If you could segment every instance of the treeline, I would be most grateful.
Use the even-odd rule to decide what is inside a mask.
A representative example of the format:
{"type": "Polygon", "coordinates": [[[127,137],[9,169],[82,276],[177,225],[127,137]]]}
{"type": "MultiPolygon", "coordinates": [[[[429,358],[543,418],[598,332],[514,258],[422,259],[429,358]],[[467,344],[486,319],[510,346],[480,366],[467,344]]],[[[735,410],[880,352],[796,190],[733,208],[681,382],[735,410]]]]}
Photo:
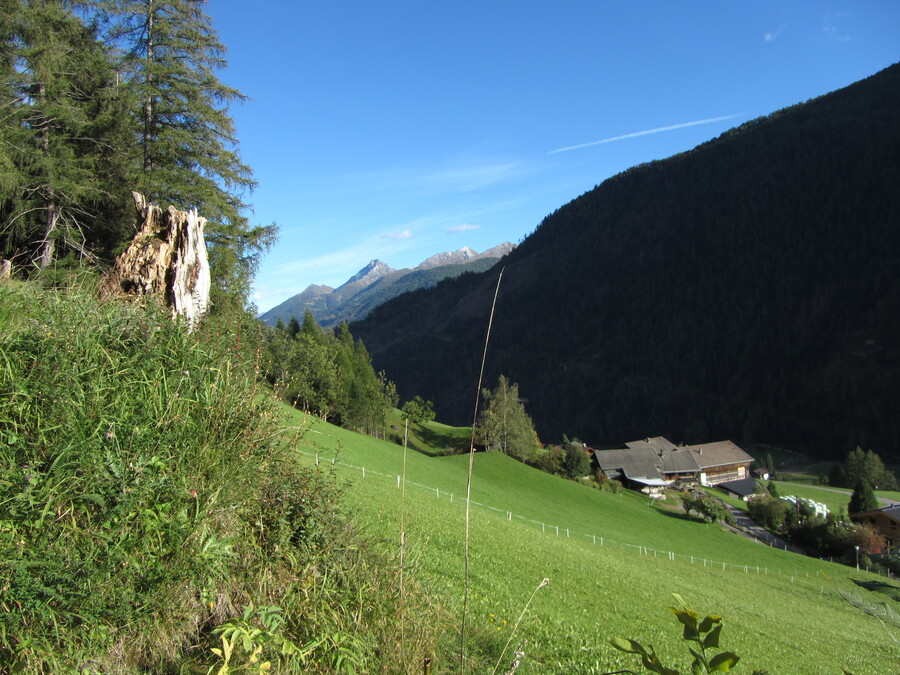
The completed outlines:
{"type": "Polygon", "coordinates": [[[832,486],[852,489],[856,490],[862,484],[869,485],[870,489],[887,490],[898,490],[898,482],[894,473],[887,469],[881,457],[872,450],[865,451],[858,446],[853,450],[849,452],[844,462],[834,465],[828,476],[828,484],[832,486]]]}
{"type": "Polygon", "coordinates": [[[212,300],[214,311],[244,306],[258,256],[274,240],[276,226],[251,226],[245,216],[246,197],[255,185],[251,170],[240,159],[228,106],[244,99],[240,92],[221,83],[214,74],[225,65],[225,48],[218,39],[202,0],[97,0],[81,3],[40,0],[3,0],[0,4],[0,258],[10,259],[21,275],[58,264],[107,264],[134,232],[130,191],[142,192],[152,202],[181,209],[195,208],[208,219],[207,234],[214,282],[212,300]]]}
{"type": "MultiPolygon", "coordinates": [[[[687,153],[634,168],[610,179],[551,214],[507,257],[494,318],[485,376],[490,381],[503,372],[529,392],[529,404],[539,436],[555,440],[566,433],[606,446],[659,434],[687,443],[727,437],[741,443],[772,442],[803,448],[820,455],[837,456],[860,444],[886,454],[900,447],[898,406],[900,287],[893,269],[900,253],[900,232],[896,227],[900,173],[900,66],[895,66],[850,87],[743,126],[687,153]]],[[[351,328],[370,348],[376,366],[389,371],[403,397],[409,392],[435,399],[439,417],[451,423],[464,423],[477,373],[497,271],[458,279],[387,302],[351,328]]]]}
{"type": "Polygon", "coordinates": [[[382,372],[376,373],[367,350],[361,341],[354,341],[347,324],[343,323],[334,331],[322,329],[307,309],[302,324],[294,317],[285,325],[280,319],[274,328],[263,327],[265,368],[265,378],[283,400],[304,411],[350,429],[376,436],[385,435],[387,415],[399,402],[394,384],[382,372]]]}

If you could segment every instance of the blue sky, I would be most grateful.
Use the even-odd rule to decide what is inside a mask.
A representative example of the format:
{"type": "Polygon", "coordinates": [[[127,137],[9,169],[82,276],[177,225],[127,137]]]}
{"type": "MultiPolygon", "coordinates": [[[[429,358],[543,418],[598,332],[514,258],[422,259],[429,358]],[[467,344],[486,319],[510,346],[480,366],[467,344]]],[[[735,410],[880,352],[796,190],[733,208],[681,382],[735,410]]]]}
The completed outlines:
{"type": "Polygon", "coordinates": [[[251,99],[233,110],[243,160],[252,167],[259,186],[249,198],[254,205],[253,223],[280,225],[280,241],[262,261],[253,292],[261,312],[316,283],[338,286],[375,257],[396,268],[413,266],[437,252],[469,246],[480,252],[503,241],[520,242],[552,211],[627,167],[687,150],[745,121],[850,84],[900,60],[900,2],[859,0],[788,2],[719,0],[671,1],[392,0],[211,0],[207,9],[228,52],[229,67],[218,76],[251,99]]]}

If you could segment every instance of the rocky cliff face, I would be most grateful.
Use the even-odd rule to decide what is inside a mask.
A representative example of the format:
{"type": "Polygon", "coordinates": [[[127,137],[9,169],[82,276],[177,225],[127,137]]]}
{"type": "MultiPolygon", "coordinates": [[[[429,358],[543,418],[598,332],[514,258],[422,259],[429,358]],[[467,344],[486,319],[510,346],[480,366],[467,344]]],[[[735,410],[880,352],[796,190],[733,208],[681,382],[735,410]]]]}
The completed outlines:
{"type": "Polygon", "coordinates": [[[475,258],[478,254],[472,249],[468,247],[464,247],[456,251],[439,253],[427,259],[418,265],[415,269],[420,270],[443,266],[453,264],[463,264],[475,258]]]}

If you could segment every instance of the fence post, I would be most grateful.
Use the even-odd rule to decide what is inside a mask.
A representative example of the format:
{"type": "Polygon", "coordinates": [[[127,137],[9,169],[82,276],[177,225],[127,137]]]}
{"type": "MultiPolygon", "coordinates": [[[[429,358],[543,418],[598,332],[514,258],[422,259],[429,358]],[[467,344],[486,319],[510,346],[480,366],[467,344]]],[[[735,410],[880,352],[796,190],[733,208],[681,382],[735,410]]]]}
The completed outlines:
{"type": "Polygon", "coordinates": [[[596,545],[596,537],[597,536],[593,535],[592,534],[593,544],[596,545]]]}
{"type": "Polygon", "coordinates": [[[555,526],[556,534],[556,536],[559,536],[559,530],[558,526],[555,526]]]}
{"type": "Polygon", "coordinates": [[[400,486],[401,480],[401,476],[399,475],[397,475],[397,485],[398,489],[401,485],[400,486]]]}
{"type": "Polygon", "coordinates": [[[315,464],[318,468],[319,464],[319,457],[318,453],[316,453],[315,458],[315,464]]]}
{"type": "Polygon", "coordinates": [[[363,465],[362,470],[362,479],[365,479],[365,468],[363,465]]]}

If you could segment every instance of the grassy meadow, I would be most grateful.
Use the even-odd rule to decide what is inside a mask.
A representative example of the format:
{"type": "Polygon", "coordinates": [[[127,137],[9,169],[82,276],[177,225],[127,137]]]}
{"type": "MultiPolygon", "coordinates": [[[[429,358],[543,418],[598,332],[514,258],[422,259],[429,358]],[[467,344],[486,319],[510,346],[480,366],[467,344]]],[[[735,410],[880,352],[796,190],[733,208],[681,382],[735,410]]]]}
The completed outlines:
{"type": "MultiPolygon", "coordinates": [[[[780,496],[793,495],[825,504],[831,511],[836,512],[842,508],[846,513],[852,490],[799,483],[782,481],[774,481],[780,496]]],[[[885,499],[900,501],[900,492],[894,491],[880,490],[874,492],[880,501],[885,499]]]]}
{"type": "MultiPolygon", "coordinates": [[[[470,546],[470,593],[467,656],[474,672],[490,672],[528,599],[545,577],[551,583],[537,591],[498,670],[505,673],[513,648],[522,642],[525,659],[517,672],[599,673],[637,666],[636,658],[616,652],[607,641],[618,635],[653,644],[667,666],[687,668],[690,661],[670,606],[673,592],[680,594],[695,611],[723,615],[722,646],[743,657],[736,672],[764,669],[774,673],[895,672],[900,664],[900,650],[877,620],[853,607],[837,595],[839,589],[863,594],[872,603],[887,599],[852,583],[876,578],[866,573],[773,549],[655,506],[634,492],[608,493],[536,471],[500,454],[476,454],[473,477],[470,546]]],[[[433,457],[407,452],[405,502],[397,481],[403,470],[403,448],[354,434],[291,412],[294,426],[306,429],[297,448],[302,463],[333,464],[337,475],[349,482],[346,498],[357,527],[389,557],[399,551],[401,512],[407,520],[408,575],[446,608],[446,623],[436,627],[436,673],[457,670],[459,630],[464,585],[464,499],[468,456],[433,457]]]]}

